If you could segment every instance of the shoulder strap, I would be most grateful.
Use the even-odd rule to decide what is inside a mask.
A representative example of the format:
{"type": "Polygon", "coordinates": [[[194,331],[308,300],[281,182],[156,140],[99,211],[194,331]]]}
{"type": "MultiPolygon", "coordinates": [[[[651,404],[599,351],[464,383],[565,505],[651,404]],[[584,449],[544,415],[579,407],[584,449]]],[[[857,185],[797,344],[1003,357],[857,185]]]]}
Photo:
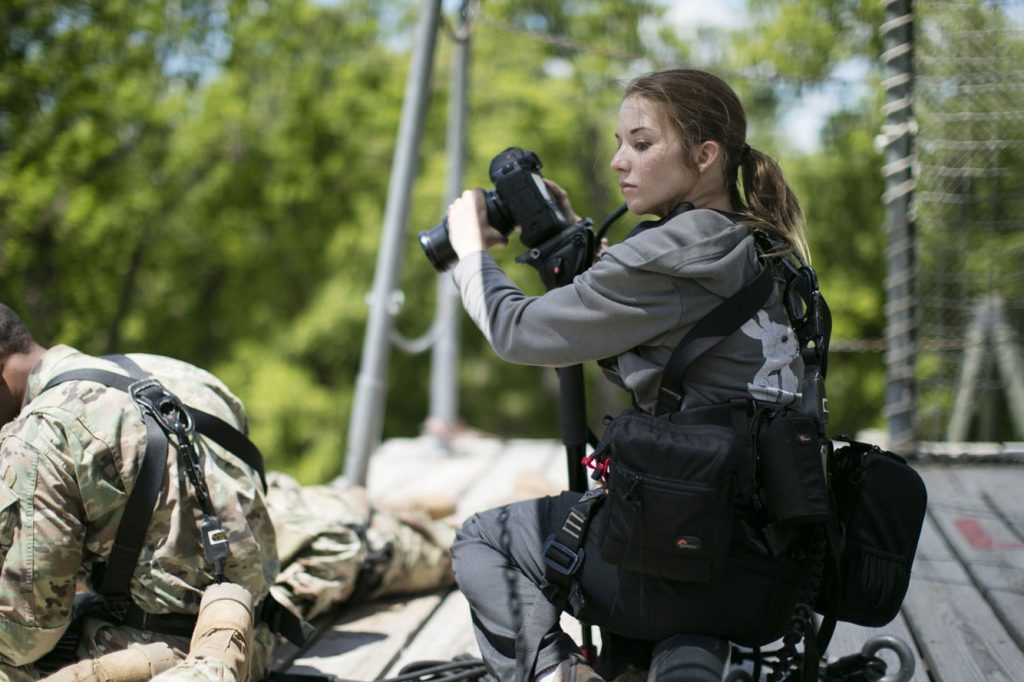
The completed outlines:
{"type": "MultiPolygon", "coordinates": [[[[129,494],[107,563],[98,565],[95,577],[97,591],[104,596],[105,606],[116,617],[123,618],[131,603],[130,582],[145,540],[145,535],[162,486],[166,470],[169,442],[166,434],[152,415],[142,413],[146,429],[146,447],[135,484],[129,494]]],[[[44,386],[43,392],[66,381],[79,380],[93,381],[128,393],[132,384],[146,378],[147,374],[134,362],[121,355],[117,359],[109,357],[133,376],[127,376],[99,369],[72,370],[56,376],[44,386]]]]}
{"type": "Polygon", "coordinates": [[[693,327],[676,346],[663,372],[655,414],[662,415],[678,411],[682,403],[684,373],[692,362],[738,329],[768,302],[773,289],[773,277],[771,268],[762,263],[760,272],[751,281],[730,297],[723,301],[693,327]]]}
{"type": "MultiPolygon", "coordinates": [[[[195,424],[196,431],[232,453],[257,472],[264,490],[266,490],[265,468],[262,455],[256,445],[238,429],[216,416],[192,406],[186,406],[192,414],[195,424]]],[[[131,377],[101,369],[88,368],[67,371],[54,377],[43,387],[43,392],[68,381],[92,381],[130,394],[130,387],[138,380],[131,377]]],[[[109,359],[119,363],[115,358],[122,358],[133,365],[138,366],[125,356],[104,356],[109,359]]],[[[127,369],[128,365],[121,365],[127,369]]]]}

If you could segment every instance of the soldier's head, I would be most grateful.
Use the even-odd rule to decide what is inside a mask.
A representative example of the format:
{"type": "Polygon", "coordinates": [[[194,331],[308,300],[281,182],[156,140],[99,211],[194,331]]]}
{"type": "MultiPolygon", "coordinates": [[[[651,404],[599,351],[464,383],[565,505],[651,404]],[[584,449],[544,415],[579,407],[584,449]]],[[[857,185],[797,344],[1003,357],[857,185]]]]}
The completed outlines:
{"type": "Polygon", "coordinates": [[[20,317],[9,307],[0,302],[0,426],[14,419],[20,411],[27,387],[28,375],[38,361],[45,349],[36,342],[20,317]]]}

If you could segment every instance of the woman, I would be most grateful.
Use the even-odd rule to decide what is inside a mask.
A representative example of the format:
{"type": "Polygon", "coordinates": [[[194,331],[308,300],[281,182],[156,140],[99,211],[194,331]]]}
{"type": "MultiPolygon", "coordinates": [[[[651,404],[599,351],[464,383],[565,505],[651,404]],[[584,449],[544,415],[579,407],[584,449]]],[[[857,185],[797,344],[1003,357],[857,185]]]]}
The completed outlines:
{"type": "MultiPolygon", "coordinates": [[[[774,161],[745,144],[746,118],[738,98],[726,83],[705,71],[675,69],[638,77],[626,90],[615,135],[619,146],[611,162],[630,212],[658,218],[639,225],[624,242],[611,247],[573,283],[537,297],[526,297],[493,262],[486,249],[507,240],[487,223],[481,191],[469,190],[451,205],[448,216],[451,245],[460,259],[454,273],[466,310],[503,360],[554,367],[604,359],[641,409],[654,411],[663,367],[685,333],[719,303],[753,279],[759,267],[751,229],[763,230],[785,250],[805,252],[802,211],[774,161]]],[[[607,514],[599,507],[584,544],[585,561],[576,577],[585,599],[575,615],[614,634],[660,644],[654,654],[710,635],[749,645],[763,644],[780,636],[799,596],[803,570],[796,556],[770,556],[753,512],[738,515],[726,567],[709,583],[684,583],[621,569],[602,560],[599,546],[607,514]]],[[[544,577],[541,544],[563,521],[580,494],[568,492],[556,497],[528,501],[475,515],[464,524],[453,546],[456,577],[469,602],[482,654],[492,673],[502,681],[515,678],[516,640],[522,621],[551,588],[544,577]]],[[[744,397],[779,405],[795,401],[803,366],[777,290],[756,319],[697,359],[687,372],[683,411],[744,397]]],[[[583,663],[572,640],[555,627],[540,640],[534,679],[601,679],[583,663]]],[[[723,659],[716,670],[696,660],[713,652],[726,658],[728,646],[704,647],[698,643],[690,672],[672,679],[703,679],[697,671],[720,680],[723,659]]],[[[564,190],[548,184],[567,215],[574,216],[564,190]]]]}

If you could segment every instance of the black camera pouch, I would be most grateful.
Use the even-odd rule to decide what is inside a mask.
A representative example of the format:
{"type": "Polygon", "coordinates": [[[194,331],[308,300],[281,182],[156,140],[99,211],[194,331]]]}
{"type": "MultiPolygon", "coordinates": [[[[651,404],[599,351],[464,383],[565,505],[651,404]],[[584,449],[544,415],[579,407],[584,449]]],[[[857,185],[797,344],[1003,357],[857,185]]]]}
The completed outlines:
{"type": "Polygon", "coordinates": [[[794,411],[783,409],[770,409],[760,412],[756,437],[758,477],[761,484],[760,496],[772,522],[798,525],[823,522],[828,518],[829,504],[821,437],[817,420],[794,411]]]}
{"type": "Polygon", "coordinates": [[[610,458],[607,507],[608,519],[600,551],[603,559],[620,567],[650,575],[685,582],[709,582],[722,569],[728,553],[734,516],[733,483],[739,440],[733,429],[714,424],[681,424],[637,410],[630,410],[611,421],[595,452],[596,459],[610,458]]]}
{"type": "Polygon", "coordinates": [[[851,440],[833,454],[832,478],[836,508],[843,531],[841,552],[838,558],[837,572],[827,572],[815,607],[820,613],[829,613],[831,600],[838,619],[869,627],[881,627],[892,621],[898,613],[909,586],[911,570],[927,509],[927,491],[920,474],[901,457],[872,445],[851,440]]]}

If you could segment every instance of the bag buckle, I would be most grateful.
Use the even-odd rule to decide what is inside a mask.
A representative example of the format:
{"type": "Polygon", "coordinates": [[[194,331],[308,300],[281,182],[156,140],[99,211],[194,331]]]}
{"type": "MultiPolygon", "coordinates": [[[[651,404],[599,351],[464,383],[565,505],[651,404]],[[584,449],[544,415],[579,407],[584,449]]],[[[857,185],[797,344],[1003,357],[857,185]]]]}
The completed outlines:
{"type": "Polygon", "coordinates": [[[656,416],[661,416],[674,413],[680,411],[682,404],[683,398],[682,394],[662,385],[659,391],[655,409],[656,416]]]}
{"type": "Polygon", "coordinates": [[[557,541],[553,533],[546,540],[543,546],[543,557],[545,564],[555,572],[565,576],[572,576],[577,572],[584,558],[584,552],[582,548],[576,551],[557,541]]]}

